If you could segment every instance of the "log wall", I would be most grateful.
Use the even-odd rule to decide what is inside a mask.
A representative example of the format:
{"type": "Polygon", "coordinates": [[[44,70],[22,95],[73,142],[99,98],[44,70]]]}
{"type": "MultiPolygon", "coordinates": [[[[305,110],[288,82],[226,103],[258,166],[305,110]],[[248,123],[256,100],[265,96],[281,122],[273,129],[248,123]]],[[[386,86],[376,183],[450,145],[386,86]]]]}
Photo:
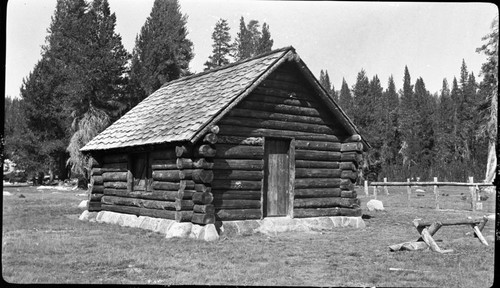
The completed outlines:
{"type": "Polygon", "coordinates": [[[293,217],[349,215],[359,214],[359,201],[356,197],[353,184],[357,176],[359,141],[350,139],[348,135],[331,116],[313,90],[291,65],[283,65],[272,74],[258,87],[218,122],[220,128],[214,161],[214,173],[213,190],[215,210],[218,218],[222,220],[234,220],[257,219],[262,218],[262,194],[264,163],[264,149],[263,145],[265,137],[295,138],[295,185],[293,201],[293,217]]]}

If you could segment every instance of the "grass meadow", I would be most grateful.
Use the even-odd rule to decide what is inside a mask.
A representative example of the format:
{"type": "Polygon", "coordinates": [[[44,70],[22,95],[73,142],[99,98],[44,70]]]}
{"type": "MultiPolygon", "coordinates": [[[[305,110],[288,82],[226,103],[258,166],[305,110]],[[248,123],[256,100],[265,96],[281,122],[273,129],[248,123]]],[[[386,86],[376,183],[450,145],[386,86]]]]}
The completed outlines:
{"type": "MultiPolygon", "coordinates": [[[[331,231],[300,233],[283,233],[271,236],[260,234],[226,237],[214,242],[206,242],[188,239],[166,239],[160,234],[135,228],[81,221],[77,219],[82,211],[76,206],[87,197],[80,195],[86,191],[37,190],[33,187],[6,186],[2,190],[10,192],[12,196],[3,196],[2,249],[2,278],[9,283],[133,284],[186,285],[311,286],[462,287],[491,287],[494,282],[495,222],[489,221],[482,232],[491,245],[485,247],[475,238],[464,234],[472,230],[465,226],[442,227],[434,237],[442,249],[454,249],[453,253],[441,254],[429,250],[390,252],[387,246],[419,238],[411,220],[417,218],[428,220],[464,219],[468,216],[481,216],[495,212],[495,198],[491,197],[483,203],[483,211],[471,212],[469,202],[462,200],[462,193],[467,194],[468,188],[442,188],[441,207],[444,211],[434,210],[434,197],[431,192],[422,196],[413,195],[408,208],[405,187],[389,188],[389,197],[380,190],[376,198],[384,202],[386,212],[371,212],[364,210],[366,229],[341,228],[331,231]],[[390,268],[407,269],[395,271],[390,268]]],[[[358,190],[364,209],[372,196],[365,197],[361,186],[358,190]]]]}

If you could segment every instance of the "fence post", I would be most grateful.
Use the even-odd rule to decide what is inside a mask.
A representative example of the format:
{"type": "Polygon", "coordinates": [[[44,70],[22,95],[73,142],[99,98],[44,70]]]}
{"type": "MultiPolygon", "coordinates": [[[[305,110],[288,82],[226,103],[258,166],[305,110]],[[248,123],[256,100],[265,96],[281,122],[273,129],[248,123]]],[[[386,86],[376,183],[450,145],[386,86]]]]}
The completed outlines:
{"type": "Polygon", "coordinates": [[[366,180],[364,180],[364,191],[366,196],[369,196],[368,181],[366,180]]]}
{"type": "MultiPolygon", "coordinates": [[[[410,201],[411,191],[411,187],[409,183],[407,186],[407,206],[410,207],[410,201]]],[[[410,180],[408,177],[407,180],[408,184],[410,181],[410,180]]]]}
{"type": "MultiPolygon", "coordinates": [[[[384,192],[387,194],[385,195],[389,195],[388,189],[387,186],[384,186],[384,192]]],[[[387,178],[385,176],[383,180],[385,181],[383,182],[387,182],[387,178]]]]}
{"type": "Polygon", "coordinates": [[[373,191],[374,199],[377,199],[377,186],[373,186],[373,191]]]}
{"type": "MultiPolygon", "coordinates": [[[[476,198],[475,187],[473,186],[469,186],[470,193],[471,197],[471,207],[473,212],[476,211],[476,198]]],[[[474,182],[473,177],[469,177],[468,180],[469,183],[473,183],[474,182]]]]}
{"type": "MultiPolygon", "coordinates": [[[[439,210],[440,209],[439,204],[439,195],[438,186],[436,185],[433,186],[434,190],[435,200],[435,204],[436,210],[439,210]]],[[[436,177],[434,177],[434,182],[438,182],[438,178],[436,177]]]]}

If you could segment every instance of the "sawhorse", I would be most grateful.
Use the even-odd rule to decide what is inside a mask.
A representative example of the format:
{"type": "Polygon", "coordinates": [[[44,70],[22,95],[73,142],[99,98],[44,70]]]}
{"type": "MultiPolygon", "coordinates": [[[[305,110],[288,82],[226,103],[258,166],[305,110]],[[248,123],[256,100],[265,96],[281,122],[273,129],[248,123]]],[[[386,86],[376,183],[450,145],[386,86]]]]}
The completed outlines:
{"type": "Polygon", "coordinates": [[[488,243],[481,233],[488,219],[485,215],[485,217],[478,219],[454,220],[450,220],[430,222],[421,222],[421,219],[414,219],[413,224],[421,236],[416,241],[406,242],[399,244],[389,246],[391,251],[408,250],[417,250],[424,249],[428,247],[433,251],[441,253],[446,253],[454,251],[452,250],[444,250],[439,247],[432,236],[443,226],[470,225],[475,235],[484,245],[488,246],[488,243]]]}

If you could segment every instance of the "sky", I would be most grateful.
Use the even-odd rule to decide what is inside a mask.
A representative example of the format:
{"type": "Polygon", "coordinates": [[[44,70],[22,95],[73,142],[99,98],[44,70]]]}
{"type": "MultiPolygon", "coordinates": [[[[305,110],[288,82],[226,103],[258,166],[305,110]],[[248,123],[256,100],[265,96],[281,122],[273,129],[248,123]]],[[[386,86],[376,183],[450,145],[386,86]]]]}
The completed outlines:
{"type": "MultiPolygon", "coordinates": [[[[182,13],[187,15],[188,38],[194,43],[195,56],[189,65],[192,72],[201,72],[212,49],[211,35],[216,22],[221,18],[228,20],[233,41],[239,28],[239,20],[242,15],[247,23],[252,19],[267,23],[274,43],[273,49],[291,45],[318,79],[321,70],[326,70],[336,90],[340,90],[343,78],[351,88],[362,68],[370,79],[377,75],[385,89],[389,78],[393,75],[397,90],[402,88],[404,67],[408,67],[413,84],[420,76],[431,93],[440,92],[445,77],[450,84],[455,76],[458,80],[463,59],[469,71],[474,73],[476,80],[480,80],[480,68],[487,58],[475,50],[483,44],[482,37],[491,32],[491,23],[498,14],[498,7],[492,3],[406,2],[273,1],[239,0],[179,0],[182,13]]],[[[41,48],[44,43],[57,0],[10,0],[7,5],[5,96],[18,97],[23,78],[27,76],[41,57],[41,48]]],[[[136,37],[151,11],[154,0],[108,0],[112,11],[117,15],[116,32],[121,35],[124,47],[132,53],[136,37]]]]}

